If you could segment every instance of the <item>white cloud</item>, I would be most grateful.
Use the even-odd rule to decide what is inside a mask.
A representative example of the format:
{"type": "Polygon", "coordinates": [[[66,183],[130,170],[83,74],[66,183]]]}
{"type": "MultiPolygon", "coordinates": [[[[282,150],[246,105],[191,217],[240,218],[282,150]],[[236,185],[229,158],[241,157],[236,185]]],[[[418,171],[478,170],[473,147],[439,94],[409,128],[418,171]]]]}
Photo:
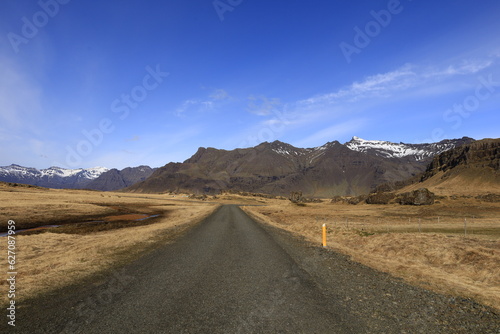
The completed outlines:
{"type": "Polygon", "coordinates": [[[393,92],[410,87],[414,84],[417,78],[417,74],[412,69],[412,65],[406,65],[396,70],[381,74],[377,74],[366,78],[360,82],[355,82],[348,86],[331,93],[326,94],[313,97],[303,100],[297,102],[298,105],[307,106],[319,104],[328,104],[340,102],[344,100],[353,101],[358,100],[363,98],[387,96],[393,92]]]}
{"type": "Polygon", "coordinates": [[[266,120],[260,123],[264,126],[276,127],[277,126],[286,126],[294,124],[292,121],[284,119],[273,118],[273,119],[266,120]]]}
{"type": "Polygon", "coordinates": [[[183,101],[174,113],[177,116],[183,116],[187,113],[195,113],[208,111],[213,110],[224,103],[226,100],[230,99],[230,95],[225,90],[221,89],[215,89],[207,98],[203,99],[190,99],[183,101]]]}
{"type": "Polygon", "coordinates": [[[3,164],[15,163],[33,165],[32,161],[35,161],[41,157],[53,153],[48,147],[48,141],[44,142],[36,138],[45,133],[43,118],[42,98],[43,98],[42,90],[32,78],[26,73],[22,71],[18,63],[13,59],[4,55],[0,55],[0,141],[3,143],[0,146],[0,154],[3,164]]]}
{"type": "Polygon", "coordinates": [[[7,58],[1,56],[0,61],[0,123],[3,128],[12,131],[24,131],[27,129],[33,130],[34,121],[34,117],[40,115],[42,111],[41,99],[42,95],[41,89],[19,70],[15,63],[7,58]]]}
{"type": "Polygon", "coordinates": [[[141,138],[140,136],[136,135],[134,135],[134,136],[126,140],[129,142],[136,142],[140,140],[141,138]]]}
{"type": "Polygon", "coordinates": [[[392,97],[402,92],[406,92],[412,89],[426,88],[426,90],[433,86],[442,86],[444,81],[450,83],[450,87],[461,87],[458,85],[454,85],[453,80],[460,76],[474,75],[494,65],[496,60],[491,58],[480,60],[463,60],[457,64],[450,64],[443,68],[427,68],[410,64],[407,64],[393,71],[369,76],[363,80],[354,82],[350,85],[330,93],[312,97],[307,99],[296,102],[297,107],[309,109],[318,108],[324,108],[329,105],[335,104],[349,106],[346,104],[363,100],[392,97]]]}
{"type": "Polygon", "coordinates": [[[182,102],[182,104],[176,109],[175,114],[177,116],[181,116],[183,115],[192,108],[197,106],[201,103],[199,101],[190,99],[182,102]]]}
{"type": "Polygon", "coordinates": [[[301,140],[294,144],[299,147],[312,147],[320,145],[346,135],[351,136],[354,134],[359,133],[368,123],[367,119],[360,118],[362,119],[354,119],[350,120],[340,123],[334,125],[323,129],[316,132],[312,135],[301,140]]]}
{"type": "Polygon", "coordinates": [[[223,89],[215,89],[210,96],[211,99],[214,100],[224,100],[229,98],[230,97],[228,93],[228,92],[223,89]]]}
{"type": "Polygon", "coordinates": [[[422,78],[445,78],[460,75],[464,75],[475,74],[493,65],[495,62],[491,59],[486,59],[484,60],[463,60],[458,64],[451,64],[444,69],[428,69],[422,73],[422,78]]]}
{"type": "Polygon", "coordinates": [[[315,145],[358,132],[366,123],[364,116],[367,111],[382,108],[385,104],[389,113],[394,111],[391,105],[400,100],[407,100],[408,104],[417,99],[430,98],[469,89],[471,85],[477,84],[477,74],[492,67],[496,64],[494,56],[483,60],[462,60],[439,67],[428,67],[420,65],[408,64],[389,72],[372,75],[330,93],[314,96],[306,99],[284,104],[277,99],[272,99],[265,97],[250,97],[250,111],[261,116],[266,116],[266,120],[262,121],[255,127],[251,127],[251,133],[255,136],[269,127],[275,136],[283,136],[298,129],[302,129],[320,124],[328,124],[337,123],[337,125],[323,129],[300,142],[300,146],[315,145]],[[358,119],[349,121],[353,116],[358,119]]]}
{"type": "Polygon", "coordinates": [[[253,114],[261,116],[266,116],[272,114],[276,110],[281,107],[282,104],[279,99],[275,98],[269,98],[265,96],[255,96],[251,95],[253,96],[248,97],[248,101],[247,111],[253,114]]]}

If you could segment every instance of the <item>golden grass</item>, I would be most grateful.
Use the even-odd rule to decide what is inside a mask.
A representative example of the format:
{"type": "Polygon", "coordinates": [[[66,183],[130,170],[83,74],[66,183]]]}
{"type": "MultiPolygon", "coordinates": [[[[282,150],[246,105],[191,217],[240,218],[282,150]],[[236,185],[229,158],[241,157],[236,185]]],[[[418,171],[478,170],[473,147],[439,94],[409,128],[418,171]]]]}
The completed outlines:
{"type": "Polygon", "coordinates": [[[316,244],[321,245],[321,224],[326,223],[328,227],[328,246],[350,256],[356,261],[404,279],[409,282],[441,293],[465,296],[500,310],[500,220],[493,217],[500,217],[500,205],[480,203],[474,200],[468,200],[467,205],[462,201],[450,201],[430,207],[404,207],[397,205],[380,206],[374,205],[342,205],[326,203],[308,204],[304,207],[297,206],[285,201],[275,201],[264,207],[244,207],[246,211],[262,221],[305,237],[316,244]],[[468,234],[465,238],[463,217],[468,211],[471,215],[468,221],[468,234]],[[441,214],[438,225],[437,214],[441,214]]]}
{"type": "MultiPolygon", "coordinates": [[[[438,204],[426,207],[411,207],[395,205],[342,205],[325,202],[296,206],[287,201],[231,195],[209,198],[209,202],[189,201],[185,195],[162,195],[43,189],[23,187],[10,187],[0,184],[0,225],[4,230],[9,219],[15,220],[17,229],[61,222],[81,222],[103,217],[109,221],[137,218],[160,212],[164,215],[150,224],[82,234],[48,233],[16,236],[18,282],[16,300],[22,300],[69,285],[102,272],[137,256],[154,245],[163,242],[211,213],[218,206],[213,202],[266,206],[246,206],[245,210],[265,222],[303,236],[315,243],[321,244],[321,225],[327,222],[329,246],[351,256],[356,261],[403,278],[409,282],[443,293],[466,296],[500,309],[500,203],[484,203],[470,198],[444,199],[438,204]],[[464,219],[467,219],[467,238],[464,229],[464,219]]],[[[6,280],[0,282],[1,304],[6,302],[6,280]]],[[[0,238],[0,252],[6,254],[7,238],[0,238]]]]}
{"type": "Polygon", "coordinates": [[[422,187],[427,188],[431,191],[441,195],[470,195],[474,196],[487,194],[490,193],[500,193],[500,173],[489,168],[466,168],[460,165],[459,170],[456,170],[452,173],[439,172],[435,175],[422,183],[418,183],[411,185],[399,190],[398,193],[415,190],[422,187]]]}
{"type": "MultiPolygon", "coordinates": [[[[134,258],[153,246],[170,239],[211,213],[218,205],[209,203],[177,201],[171,196],[161,195],[137,195],[131,196],[115,193],[104,193],[104,198],[98,192],[25,189],[20,191],[7,193],[0,190],[0,211],[15,212],[9,215],[4,213],[2,219],[13,219],[21,223],[24,217],[23,213],[13,211],[10,205],[18,199],[25,206],[17,205],[17,209],[22,208],[22,212],[28,212],[34,207],[39,208],[39,217],[45,220],[49,217],[63,218],[74,209],[78,210],[82,206],[88,210],[86,214],[103,213],[100,209],[96,211],[92,202],[99,200],[109,205],[133,204],[144,207],[144,211],[152,210],[148,205],[155,206],[154,210],[161,208],[168,208],[168,215],[157,222],[152,224],[87,234],[44,233],[33,235],[16,235],[17,288],[16,301],[21,301],[74,283],[90,277],[112,268],[116,265],[134,258]],[[64,209],[59,208],[60,203],[65,203],[64,209]]],[[[1,295],[0,304],[7,302],[7,282],[3,279],[0,284],[1,295]]],[[[7,254],[7,238],[0,238],[0,253],[7,254]]],[[[107,212],[113,212],[110,208],[107,212]]]]}

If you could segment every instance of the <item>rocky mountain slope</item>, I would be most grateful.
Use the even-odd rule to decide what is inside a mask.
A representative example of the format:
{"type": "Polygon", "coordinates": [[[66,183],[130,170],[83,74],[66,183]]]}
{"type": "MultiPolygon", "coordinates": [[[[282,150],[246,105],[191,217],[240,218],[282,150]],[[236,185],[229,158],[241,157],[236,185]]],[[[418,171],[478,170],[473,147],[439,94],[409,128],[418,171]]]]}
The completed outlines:
{"type": "Polygon", "coordinates": [[[140,166],[136,167],[129,167],[121,170],[113,169],[107,171],[103,173],[97,178],[91,181],[86,187],[90,189],[106,191],[112,191],[121,189],[132,185],[138,182],[143,181],[149,177],[153,173],[154,169],[148,166],[140,166]]]}
{"type": "Polygon", "coordinates": [[[408,144],[400,143],[398,144],[385,141],[364,140],[358,137],[354,137],[351,141],[345,144],[349,149],[361,152],[365,152],[388,158],[396,158],[409,157],[418,161],[430,159],[436,155],[451,149],[457,146],[471,141],[471,139],[465,137],[460,140],[444,140],[438,143],[424,144],[408,144]]]}
{"type": "Polygon", "coordinates": [[[412,189],[420,187],[426,187],[439,194],[448,195],[464,194],[469,195],[491,193],[500,193],[500,139],[484,139],[473,143],[455,148],[436,156],[421,175],[417,175],[413,180],[412,184],[406,187],[404,190],[412,189]]]}
{"type": "Polygon", "coordinates": [[[240,149],[229,151],[212,148],[201,148],[189,159],[182,163],[170,163],[157,170],[147,179],[128,188],[129,191],[144,192],[156,192],[173,191],[215,194],[222,190],[235,190],[266,193],[278,195],[287,195],[292,191],[301,191],[308,196],[327,197],[337,195],[355,195],[369,192],[380,184],[403,180],[424,171],[434,156],[455,147],[474,142],[470,137],[430,144],[409,144],[380,141],[369,141],[356,137],[343,145],[337,141],[327,143],[323,146],[312,148],[300,148],[278,141],[271,143],[266,142],[252,148],[240,149]]]}
{"type": "Polygon", "coordinates": [[[92,181],[108,170],[107,168],[101,167],[82,169],[66,169],[58,167],[52,167],[45,169],[38,170],[38,169],[11,164],[13,165],[0,167],[0,181],[35,185],[37,186],[53,188],[62,188],[77,189],[84,188],[92,181]]]}

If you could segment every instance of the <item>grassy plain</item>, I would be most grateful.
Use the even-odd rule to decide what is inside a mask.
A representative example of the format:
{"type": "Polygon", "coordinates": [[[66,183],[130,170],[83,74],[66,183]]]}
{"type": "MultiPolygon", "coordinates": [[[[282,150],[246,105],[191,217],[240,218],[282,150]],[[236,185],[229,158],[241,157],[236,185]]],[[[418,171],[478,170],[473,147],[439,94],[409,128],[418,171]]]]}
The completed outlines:
{"type": "Polygon", "coordinates": [[[472,198],[442,199],[438,205],[417,207],[393,205],[373,205],[363,204],[357,205],[324,203],[310,203],[300,206],[281,200],[267,200],[267,206],[248,206],[243,209],[261,221],[297,234],[321,246],[321,225],[327,224],[328,247],[349,255],[355,260],[366,265],[404,279],[409,282],[441,293],[472,298],[484,304],[500,309],[500,203],[485,203],[472,198]]]}
{"type": "MultiPolygon", "coordinates": [[[[328,247],[349,255],[356,261],[404,279],[409,282],[441,293],[472,298],[482,303],[500,309],[500,203],[486,203],[466,196],[453,199],[449,196],[433,206],[367,205],[333,204],[326,200],[321,203],[309,203],[299,206],[283,200],[233,195],[225,195],[203,201],[188,199],[186,195],[148,194],[47,189],[25,186],[10,186],[0,183],[0,232],[7,231],[7,220],[15,220],[17,230],[50,225],[61,225],[60,227],[29,231],[16,235],[17,300],[21,301],[92,277],[137,257],[162,243],[171,241],[215,210],[221,204],[245,204],[244,210],[263,222],[289,231],[321,245],[321,225],[325,223],[328,228],[328,247]]],[[[7,283],[4,279],[0,284],[0,304],[7,302],[7,283]]],[[[7,239],[0,236],[0,253],[7,254],[7,239]]]]}
{"type": "MultiPolygon", "coordinates": [[[[24,186],[13,187],[0,184],[0,231],[6,231],[8,220],[15,220],[17,230],[46,225],[61,225],[60,227],[25,232],[16,235],[16,271],[18,272],[16,286],[16,301],[21,301],[92,277],[139,256],[148,250],[165,242],[169,242],[215,210],[219,204],[196,201],[187,201],[185,197],[166,195],[145,195],[88,191],[44,189],[24,186]],[[152,216],[156,216],[143,220],[137,220],[152,216]]],[[[7,303],[7,280],[0,280],[0,304],[7,303]]],[[[7,250],[7,238],[0,236],[0,253],[5,255],[3,271],[7,272],[6,258],[7,250]]]]}

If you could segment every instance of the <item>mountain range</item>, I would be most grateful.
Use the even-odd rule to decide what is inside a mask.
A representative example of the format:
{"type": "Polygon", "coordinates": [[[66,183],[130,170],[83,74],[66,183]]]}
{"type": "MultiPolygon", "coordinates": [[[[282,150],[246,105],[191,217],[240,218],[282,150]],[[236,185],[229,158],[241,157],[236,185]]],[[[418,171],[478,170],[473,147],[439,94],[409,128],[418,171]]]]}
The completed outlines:
{"type": "Polygon", "coordinates": [[[107,191],[116,190],[129,186],[137,182],[144,180],[151,175],[153,169],[148,166],[142,166],[130,168],[126,168],[120,171],[116,169],[110,169],[102,167],[98,167],[85,169],[67,169],[59,167],[52,167],[40,170],[33,168],[11,164],[13,165],[0,167],[0,181],[16,183],[29,184],[43,187],[60,189],[64,188],[71,189],[90,189],[107,191]]]}
{"type": "Polygon", "coordinates": [[[349,142],[342,144],[337,141],[329,142],[321,146],[312,148],[298,148],[280,141],[266,142],[251,148],[228,150],[201,147],[193,156],[182,163],[169,163],[160,168],[154,169],[148,166],[141,166],[119,170],[100,167],[85,169],[67,169],[56,167],[41,170],[15,165],[0,167],[0,181],[22,183],[51,188],[92,189],[106,191],[119,190],[148,193],[171,192],[183,192],[201,194],[215,194],[225,190],[233,190],[286,196],[292,191],[301,191],[305,196],[316,197],[329,197],[339,195],[356,195],[368,193],[382,184],[393,184],[416,176],[425,171],[436,156],[476,141],[467,137],[426,144],[416,144],[394,143],[386,141],[368,140],[354,137],[349,142]]]}
{"type": "Polygon", "coordinates": [[[52,167],[45,169],[38,170],[38,169],[11,164],[13,165],[0,167],[0,181],[27,184],[50,188],[60,188],[79,189],[84,188],[93,180],[97,178],[102,174],[108,171],[108,169],[103,167],[99,167],[84,169],[68,169],[57,167],[52,167]]]}
{"type": "Polygon", "coordinates": [[[365,140],[354,136],[351,141],[343,144],[337,141],[329,142],[322,146],[311,148],[299,148],[279,141],[265,142],[253,148],[237,149],[229,151],[212,148],[201,148],[190,158],[182,163],[170,163],[156,170],[149,178],[126,189],[127,191],[152,193],[172,191],[177,192],[216,194],[223,190],[232,190],[264,193],[278,195],[287,195],[292,191],[301,191],[304,195],[314,197],[329,197],[337,195],[355,195],[367,193],[382,184],[405,180],[424,171],[435,156],[454,148],[474,142],[474,139],[467,137],[428,144],[416,144],[394,143],[385,141],[365,140]]]}
{"type": "Polygon", "coordinates": [[[121,189],[132,185],[138,182],[146,180],[154,171],[156,169],[144,165],[136,167],[128,167],[121,170],[115,169],[111,169],[103,173],[97,178],[91,181],[85,188],[96,190],[107,191],[112,191],[121,189]]]}

